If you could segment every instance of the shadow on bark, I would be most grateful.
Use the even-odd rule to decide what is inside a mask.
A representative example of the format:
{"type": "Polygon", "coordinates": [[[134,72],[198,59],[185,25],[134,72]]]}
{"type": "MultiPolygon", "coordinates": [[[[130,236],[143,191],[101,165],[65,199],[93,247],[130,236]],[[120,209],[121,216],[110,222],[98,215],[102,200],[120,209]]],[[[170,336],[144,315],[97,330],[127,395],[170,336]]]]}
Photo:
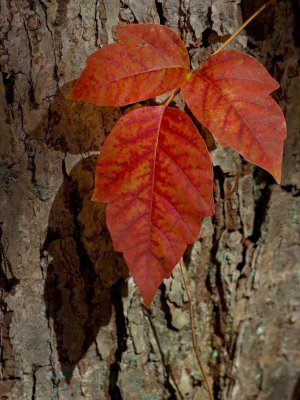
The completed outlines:
{"type": "Polygon", "coordinates": [[[296,385],[295,385],[293,393],[292,398],[291,400],[299,400],[300,396],[300,378],[299,376],[297,383],[296,381],[296,385]]]}
{"type": "MultiPolygon", "coordinates": [[[[124,287],[124,281],[129,273],[121,255],[114,252],[110,236],[105,223],[105,206],[91,202],[93,187],[96,156],[83,157],[71,168],[63,160],[62,167],[63,182],[56,195],[50,212],[47,235],[41,250],[41,261],[48,265],[44,290],[49,327],[53,323],[56,339],[56,346],[62,374],[67,383],[71,381],[74,369],[96,339],[99,330],[111,321],[113,307],[117,315],[115,295],[116,285],[120,288],[124,287]]],[[[102,138],[98,139],[101,133],[101,127],[94,133],[92,127],[100,121],[106,111],[99,110],[97,120],[90,121],[88,127],[81,124],[94,110],[94,106],[65,101],[60,93],[50,108],[50,115],[47,120],[47,143],[64,153],[79,154],[83,151],[97,150],[93,144],[98,140],[98,149],[102,138]],[[82,137],[86,128],[90,134],[86,141],[82,137]]]]}

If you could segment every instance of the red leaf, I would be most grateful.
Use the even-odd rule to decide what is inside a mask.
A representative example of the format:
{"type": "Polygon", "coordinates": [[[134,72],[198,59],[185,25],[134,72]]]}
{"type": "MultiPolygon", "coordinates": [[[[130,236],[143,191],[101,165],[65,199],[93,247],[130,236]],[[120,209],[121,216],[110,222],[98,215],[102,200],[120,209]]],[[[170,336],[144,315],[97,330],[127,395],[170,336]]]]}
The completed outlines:
{"type": "Polygon", "coordinates": [[[160,95],[176,88],[190,75],[189,58],[185,46],[179,37],[168,27],[152,24],[135,24],[117,27],[117,33],[122,42],[109,45],[94,52],[87,60],[87,65],[75,86],[72,93],[74,99],[86,101],[101,106],[120,106],[125,105],[160,95]]]}
{"type": "Polygon", "coordinates": [[[137,109],[127,114],[120,119],[103,145],[97,164],[96,173],[96,184],[93,200],[109,202],[107,209],[107,225],[111,234],[115,250],[122,252],[136,283],[140,289],[145,304],[149,305],[158,287],[164,278],[168,278],[177,262],[183,254],[187,244],[196,241],[200,228],[200,217],[213,214],[214,208],[212,193],[212,184],[213,178],[211,160],[205,144],[191,120],[185,113],[176,109],[158,106],[137,109]]]}
{"type": "Polygon", "coordinates": [[[213,133],[222,146],[228,146],[234,149],[244,156],[247,160],[269,171],[279,184],[281,177],[281,173],[283,146],[283,141],[286,136],[286,127],[282,111],[277,104],[269,94],[280,86],[261,64],[253,58],[238,51],[228,50],[210,57],[200,68],[193,72],[192,76],[182,87],[183,95],[190,109],[200,122],[213,133]]]}

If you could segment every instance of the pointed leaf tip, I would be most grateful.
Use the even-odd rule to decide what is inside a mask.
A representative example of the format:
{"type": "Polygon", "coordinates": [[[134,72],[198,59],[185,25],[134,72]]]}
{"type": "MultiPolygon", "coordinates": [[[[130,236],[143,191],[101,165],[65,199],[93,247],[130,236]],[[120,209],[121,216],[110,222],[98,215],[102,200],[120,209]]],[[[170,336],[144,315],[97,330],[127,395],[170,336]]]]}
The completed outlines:
{"type": "Polygon", "coordinates": [[[159,107],[145,107],[131,111],[120,119],[105,142],[97,163],[94,200],[109,202],[106,212],[107,225],[110,232],[115,250],[122,252],[146,305],[150,304],[158,287],[164,278],[168,278],[189,243],[195,242],[199,234],[201,217],[214,214],[214,205],[212,191],[213,176],[212,165],[208,151],[204,142],[190,118],[178,109],[159,107]]]}
{"type": "Polygon", "coordinates": [[[277,182],[280,183],[283,151],[283,142],[286,136],[286,126],[283,114],[279,106],[269,94],[278,88],[279,84],[272,78],[264,67],[254,58],[235,50],[227,50],[211,57],[201,66],[193,72],[193,76],[183,84],[182,89],[183,95],[190,109],[204,127],[210,130],[222,146],[228,146],[237,151],[249,161],[263,168],[272,174],[277,182]]]}
{"type": "Polygon", "coordinates": [[[117,27],[117,32],[121,42],[111,44],[96,51],[88,57],[86,66],[78,80],[72,94],[74,100],[81,100],[101,106],[121,106],[130,104],[166,93],[179,87],[189,73],[189,58],[185,46],[179,37],[169,27],[153,24],[134,24],[117,27]]]}

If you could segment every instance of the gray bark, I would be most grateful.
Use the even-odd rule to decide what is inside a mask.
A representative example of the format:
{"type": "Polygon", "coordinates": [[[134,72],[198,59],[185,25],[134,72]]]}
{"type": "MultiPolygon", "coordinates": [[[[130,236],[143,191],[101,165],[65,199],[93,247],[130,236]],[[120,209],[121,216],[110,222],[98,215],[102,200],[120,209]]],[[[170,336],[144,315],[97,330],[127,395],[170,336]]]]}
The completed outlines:
{"type": "MultiPolygon", "coordinates": [[[[160,23],[168,25],[182,37],[189,51],[193,68],[208,57],[263,2],[259,1],[219,0],[1,0],[0,153],[1,158],[0,257],[0,394],[2,399],[125,399],[203,399],[207,397],[192,349],[187,300],[177,266],[170,280],[162,284],[148,314],[144,309],[137,289],[120,254],[115,253],[106,227],[104,206],[89,201],[93,190],[95,161],[101,144],[125,109],[97,107],[64,99],[61,88],[78,77],[85,64],[86,57],[95,49],[113,41],[114,25],[122,23],[160,23]]],[[[288,134],[285,149],[282,186],[276,185],[267,173],[248,164],[235,153],[214,144],[209,133],[205,133],[215,166],[215,194],[217,199],[229,193],[234,185],[236,176],[240,176],[235,194],[217,208],[215,217],[205,219],[199,239],[185,254],[190,286],[194,301],[198,339],[203,361],[216,399],[300,399],[300,361],[299,181],[299,117],[300,113],[299,34],[299,6],[296,1],[278,0],[231,43],[230,47],[239,49],[257,57],[282,85],[275,95],[286,115],[288,134]]],[[[175,103],[182,108],[182,100],[178,96],[175,103]]]]}

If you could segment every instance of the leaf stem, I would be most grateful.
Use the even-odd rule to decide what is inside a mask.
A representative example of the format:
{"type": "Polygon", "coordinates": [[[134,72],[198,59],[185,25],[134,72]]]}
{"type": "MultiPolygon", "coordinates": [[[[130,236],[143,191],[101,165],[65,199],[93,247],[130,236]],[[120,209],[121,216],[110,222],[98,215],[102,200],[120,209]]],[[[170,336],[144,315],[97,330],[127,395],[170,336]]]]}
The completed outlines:
{"type": "Polygon", "coordinates": [[[190,322],[192,334],[192,343],[197,362],[203,378],[209,397],[210,400],[214,400],[214,398],[208,382],[208,380],[203,366],[201,361],[200,352],[199,348],[197,344],[195,325],[194,314],[192,302],[192,298],[188,287],[187,274],[186,268],[182,258],[181,258],[179,263],[180,265],[180,269],[184,286],[188,299],[189,312],[190,318],[190,322]]]}
{"type": "MultiPolygon", "coordinates": [[[[221,46],[212,54],[215,55],[224,49],[243,29],[259,14],[272,3],[273,0],[269,0],[264,4],[246,20],[221,46]]],[[[177,88],[166,100],[163,104],[166,108],[169,105],[174,98],[176,94],[180,91],[180,88],[177,88]]]]}
{"type": "Polygon", "coordinates": [[[163,104],[166,108],[174,98],[179,91],[180,91],[180,87],[176,89],[166,100],[163,104]]]}
{"type": "Polygon", "coordinates": [[[267,7],[271,4],[272,0],[269,0],[264,4],[241,25],[229,38],[229,39],[224,42],[213,54],[214,55],[218,53],[223,50],[223,48],[227,46],[246,26],[259,14],[267,7]]]}

